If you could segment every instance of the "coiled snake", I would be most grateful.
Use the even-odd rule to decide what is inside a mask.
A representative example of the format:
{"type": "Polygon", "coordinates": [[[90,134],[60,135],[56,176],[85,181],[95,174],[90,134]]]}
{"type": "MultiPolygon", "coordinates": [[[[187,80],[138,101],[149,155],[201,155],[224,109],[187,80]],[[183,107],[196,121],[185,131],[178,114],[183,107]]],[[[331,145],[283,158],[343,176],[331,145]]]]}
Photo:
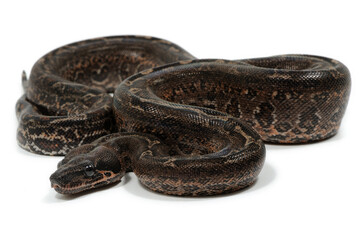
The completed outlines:
{"type": "Polygon", "coordinates": [[[118,36],[86,40],[61,47],[47,54],[35,63],[28,81],[23,74],[23,83],[26,93],[17,101],[16,110],[19,121],[17,136],[19,145],[28,151],[49,155],[67,155],[58,165],[58,169],[50,178],[52,186],[58,193],[71,194],[117,182],[129,171],[134,171],[142,184],[155,191],[173,195],[211,195],[239,190],[254,183],[263,166],[265,155],[264,142],[275,143],[305,143],[329,138],[337,132],[347,104],[350,92],[350,74],[346,67],[338,61],[323,57],[304,55],[286,55],[263,58],[232,61],[215,59],[199,60],[178,46],[170,42],[152,37],[118,36]]]}

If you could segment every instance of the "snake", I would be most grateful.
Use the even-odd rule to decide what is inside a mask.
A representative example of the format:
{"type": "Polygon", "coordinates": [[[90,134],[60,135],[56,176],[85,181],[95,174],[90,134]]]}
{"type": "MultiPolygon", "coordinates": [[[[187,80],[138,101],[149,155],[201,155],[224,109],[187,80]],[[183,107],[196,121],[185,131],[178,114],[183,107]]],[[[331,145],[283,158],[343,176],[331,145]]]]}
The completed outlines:
{"type": "Polygon", "coordinates": [[[264,165],[265,157],[265,143],[280,144],[299,144],[320,141],[334,136],[338,131],[347,106],[351,87],[350,73],[346,66],[337,60],[319,56],[294,54],[239,60],[211,59],[198,59],[179,46],[169,41],[153,37],[139,36],[110,36],[80,41],[60,47],[46,54],[35,63],[28,79],[24,71],[22,81],[25,93],[16,104],[16,112],[19,123],[17,130],[17,140],[20,147],[34,153],[46,155],[65,155],[50,178],[52,188],[62,194],[74,194],[120,182],[127,172],[134,172],[142,185],[156,192],[180,196],[206,196],[232,192],[249,187],[256,181],[264,165]]]}

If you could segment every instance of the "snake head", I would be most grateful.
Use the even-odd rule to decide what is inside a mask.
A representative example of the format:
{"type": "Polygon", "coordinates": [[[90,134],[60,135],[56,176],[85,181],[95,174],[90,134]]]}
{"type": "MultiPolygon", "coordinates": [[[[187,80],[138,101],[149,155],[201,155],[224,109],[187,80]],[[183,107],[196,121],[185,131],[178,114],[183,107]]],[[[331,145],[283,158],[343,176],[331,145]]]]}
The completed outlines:
{"type": "Polygon", "coordinates": [[[116,182],[120,182],[121,178],[124,176],[126,168],[118,159],[116,155],[112,150],[102,146],[100,146],[88,152],[77,154],[77,149],[75,149],[68,154],[58,165],[58,169],[50,176],[51,186],[58,192],[62,194],[75,194],[83,191],[100,187],[116,182]]]}

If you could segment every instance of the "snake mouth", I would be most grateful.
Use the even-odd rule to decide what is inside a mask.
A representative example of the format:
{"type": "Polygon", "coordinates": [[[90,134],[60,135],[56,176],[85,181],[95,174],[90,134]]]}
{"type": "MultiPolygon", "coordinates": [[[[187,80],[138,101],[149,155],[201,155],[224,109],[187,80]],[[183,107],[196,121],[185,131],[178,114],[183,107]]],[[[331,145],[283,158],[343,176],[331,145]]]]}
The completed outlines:
{"type": "Polygon", "coordinates": [[[112,173],[107,174],[105,171],[100,173],[102,177],[97,179],[98,180],[88,182],[84,181],[80,181],[76,183],[72,182],[68,182],[66,183],[62,181],[62,178],[57,177],[56,174],[51,175],[50,179],[51,185],[52,188],[57,192],[61,194],[67,195],[71,195],[105,186],[113,183],[120,182],[122,177],[126,174],[125,173],[121,174],[116,174],[112,173]]]}
{"type": "Polygon", "coordinates": [[[53,183],[51,183],[51,187],[57,192],[62,194],[66,191],[65,188],[60,187],[60,185],[53,183]]]}
{"type": "Polygon", "coordinates": [[[61,194],[67,194],[71,195],[72,194],[76,194],[83,191],[91,189],[93,187],[90,185],[81,185],[73,187],[68,187],[59,185],[59,184],[51,182],[51,187],[57,192],[61,194]]]}
{"type": "Polygon", "coordinates": [[[86,182],[82,181],[78,181],[77,183],[72,182],[64,181],[64,178],[60,177],[55,173],[50,177],[51,186],[55,191],[61,194],[74,194],[93,188],[93,184],[86,182]]]}

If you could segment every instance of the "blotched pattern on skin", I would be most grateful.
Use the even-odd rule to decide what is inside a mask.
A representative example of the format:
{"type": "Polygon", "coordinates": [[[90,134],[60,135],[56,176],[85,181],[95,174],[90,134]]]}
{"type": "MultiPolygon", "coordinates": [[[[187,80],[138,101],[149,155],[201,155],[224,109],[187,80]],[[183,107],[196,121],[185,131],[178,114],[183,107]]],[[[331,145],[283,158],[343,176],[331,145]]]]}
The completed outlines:
{"type": "Polygon", "coordinates": [[[213,59],[199,60],[174,43],[151,37],[127,36],[116,36],[88,40],[67,45],[48,53],[35,64],[28,80],[23,76],[25,95],[20,98],[16,106],[19,123],[17,137],[19,145],[28,151],[49,155],[66,155],[51,178],[52,185],[59,193],[72,194],[120,181],[122,176],[128,171],[134,171],[143,185],[155,191],[167,194],[196,196],[217,194],[234,191],[250,185],[255,181],[264,163],[265,149],[263,142],[282,143],[304,143],[322,140],[335,135],[339,127],[346,108],[350,92],[350,73],[342,63],[329,58],[306,55],[285,55],[263,58],[230,61],[213,59]],[[114,91],[114,99],[110,94],[114,91]]]}

